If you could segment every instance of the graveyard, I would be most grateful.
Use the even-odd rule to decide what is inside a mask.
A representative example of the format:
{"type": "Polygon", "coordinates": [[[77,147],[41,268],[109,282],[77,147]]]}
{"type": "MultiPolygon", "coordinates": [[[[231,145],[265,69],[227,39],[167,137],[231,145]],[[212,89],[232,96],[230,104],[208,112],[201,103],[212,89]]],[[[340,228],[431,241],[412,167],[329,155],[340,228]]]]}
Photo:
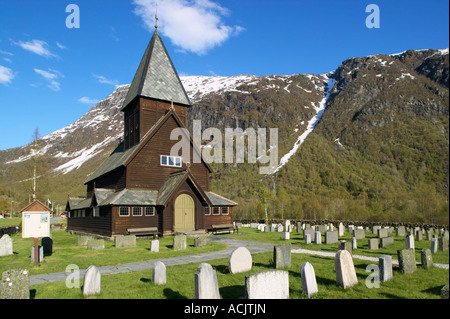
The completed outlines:
{"type": "MultiPolygon", "coordinates": [[[[0,257],[0,272],[15,269],[26,269],[29,276],[65,271],[66,267],[71,264],[77,265],[81,271],[92,266],[98,267],[169,258],[186,260],[184,264],[165,265],[158,261],[154,268],[163,269],[163,279],[156,276],[152,268],[113,274],[102,274],[99,294],[83,295],[83,275],[79,281],[79,286],[70,288],[62,281],[29,285],[30,299],[191,299],[202,298],[197,289],[198,285],[209,286],[211,281],[216,289],[213,296],[206,294],[206,298],[218,298],[225,299],[254,298],[261,298],[258,293],[268,289],[260,288],[250,293],[246,286],[258,276],[267,276],[271,280],[277,280],[276,286],[283,287],[279,297],[296,299],[441,299],[441,290],[449,281],[449,250],[439,250],[427,255],[432,265],[422,266],[422,250],[430,248],[431,242],[425,235],[414,241],[415,250],[406,249],[406,236],[397,236],[395,231],[387,234],[394,239],[384,247],[369,247],[370,241],[380,240],[378,231],[365,230],[356,241],[357,247],[352,249],[351,254],[344,250],[339,242],[328,243],[325,233],[315,233],[311,243],[305,244],[304,231],[293,229],[287,234],[275,230],[266,232],[263,228],[241,227],[238,232],[208,236],[206,244],[199,245],[195,238],[187,237],[185,247],[175,250],[175,236],[166,236],[159,238],[157,251],[152,251],[152,238],[136,238],[129,247],[121,247],[118,241],[105,239],[102,248],[89,250],[86,244],[79,244],[80,236],[72,235],[64,230],[52,231],[53,246],[51,254],[46,253],[43,261],[35,265],[30,260],[31,239],[21,237],[20,232],[11,236],[14,254],[0,257]],[[406,272],[395,262],[391,265],[392,277],[374,287],[372,267],[379,264],[378,259],[389,257],[396,262],[399,258],[398,251],[409,251],[408,256],[418,262],[412,272],[406,272]],[[196,262],[196,258],[206,253],[219,253],[225,251],[232,240],[244,245],[248,243],[267,248],[261,252],[249,254],[246,248],[240,247],[222,258],[196,262]],[[338,251],[353,262],[354,282],[349,286],[338,284],[339,280],[346,281],[345,277],[338,280],[337,272],[338,266],[336,256],[338,251]],[[314,286],[312,293],[306,293],[305,283],[314,286]],[[311,268],[315,278],[306,278],[306,273],[311,274],[311,268]],[[446,264],[448,269],[442,268],[436,264],[446,264]]],[[[351,243],[355,233],[347,228],[339,239],[351,243]]],[[[345,262],[338,267],[348,268],[345,262]]],[[[261,284],[254,287],[265,287],[261,284]]]]}

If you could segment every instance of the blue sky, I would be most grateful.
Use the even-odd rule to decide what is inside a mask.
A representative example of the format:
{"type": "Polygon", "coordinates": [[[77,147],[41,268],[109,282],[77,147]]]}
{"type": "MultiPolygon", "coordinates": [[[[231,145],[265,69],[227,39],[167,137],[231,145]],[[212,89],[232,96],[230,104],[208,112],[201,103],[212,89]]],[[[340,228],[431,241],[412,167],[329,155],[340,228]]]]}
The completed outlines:
{"type": "Polygon", "coordinates": [[[259,75],[305,73],[319,74],[335,70],[346,58],[376,54],[390,54],[412,49],[440,49],[449,47],[449,2],[445,0],[418,1],[336,0],[282,1],[276,0],[94,0],[0,0],[0,11],[0,150],[21,146],[31,142],[33,132],[37,126],[42,136],[71,124],[89,110],[95,103],[109,95],[117,85],[130,83],[154,29],[154,15],[158,1],[159,32],[180,75],[218,75],[227,76],[243,74],[259,75]],[[366,18],[373,13],[365,11],[368,4],[375,4],[379,7],[380,28],[366,27],[366,18]],[[65,12],[69,4],[76,4],[79,9],[79,28],[68,28],[65,21],[74,11],[65,12]]]}

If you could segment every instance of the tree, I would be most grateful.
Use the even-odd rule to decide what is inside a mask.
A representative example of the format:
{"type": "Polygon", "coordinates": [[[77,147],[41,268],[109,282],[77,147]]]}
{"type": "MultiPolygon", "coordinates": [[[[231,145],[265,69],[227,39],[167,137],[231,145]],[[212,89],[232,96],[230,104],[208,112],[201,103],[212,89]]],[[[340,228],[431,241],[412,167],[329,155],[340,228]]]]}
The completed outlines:
{"type": "Polygon", "coordinates": [[[267,205],[271,199],[272,198],[272,194],[268,189],[264,187],[260,187],[257,193],[258,200],[264,207],[265,215],[265,219],[267,222],[268,218],[267,209],[267,205]]]}

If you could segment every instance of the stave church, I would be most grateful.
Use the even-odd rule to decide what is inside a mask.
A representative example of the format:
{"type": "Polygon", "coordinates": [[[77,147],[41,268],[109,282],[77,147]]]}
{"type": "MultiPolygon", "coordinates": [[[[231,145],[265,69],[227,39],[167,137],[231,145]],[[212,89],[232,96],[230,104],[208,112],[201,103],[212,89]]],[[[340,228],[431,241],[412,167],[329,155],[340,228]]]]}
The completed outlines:
{"type": "Polygon", "coordinates": [[[171,131],[177,128],[187,128],[187,118],[191,103],[156,27],[154,33],[146,49],[125,99],[121,110],[124,116],[124,125],[123,140],[95,172],[90,175],[85,183],[87,190],[86,197],[68,197],[66,209],[69,213],[67,226],[67,230],[73,233],[95,234],[109,237],[128,234],[161,236],[182,232],[207,232],[216,229],[233,230],[233,209],[238,203],[210,191],[210,176],[213,168],[201,157],[201,152],[190,139],[190,157],[199,156],[201,160],[191,163],[184,161],[182,156],[172,156],[169,151],[177,141],[170,139],[171,131]]]}

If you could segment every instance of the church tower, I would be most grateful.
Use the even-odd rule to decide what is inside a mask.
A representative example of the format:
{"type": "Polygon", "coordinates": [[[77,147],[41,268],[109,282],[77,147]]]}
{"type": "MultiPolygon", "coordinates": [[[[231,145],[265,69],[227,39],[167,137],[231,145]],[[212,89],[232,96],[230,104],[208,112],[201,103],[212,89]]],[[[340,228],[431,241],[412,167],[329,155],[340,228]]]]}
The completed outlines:
{"type": "Polygon", "coordinates": [[[167,51],[156,29],[145,51],[123,104],[122,110],[124,113],[124,146],[126,150],[136,145],[164,113],[172,107],[183,122],[187,127],[187,113],[191,103],[188,97],[167,51]]]}

